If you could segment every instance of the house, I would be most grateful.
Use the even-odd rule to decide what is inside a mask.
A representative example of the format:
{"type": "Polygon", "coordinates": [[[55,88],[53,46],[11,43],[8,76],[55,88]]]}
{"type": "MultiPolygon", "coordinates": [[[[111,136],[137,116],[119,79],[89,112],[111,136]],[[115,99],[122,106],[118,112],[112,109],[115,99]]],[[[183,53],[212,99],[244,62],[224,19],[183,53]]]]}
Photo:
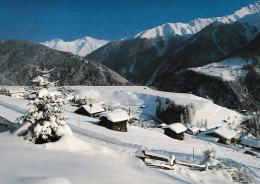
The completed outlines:
{"type": "Polygon", "coordinates": [[[112,130],[119,131],[127,132],[127,122],[130,118],[127,112],[119,109],[117,110],[106,112],[101,113],[99,117],[100,121],[99,123],[100,125],[112,130]]]}
{"type": "Polygon", "coordinates": [[[96,117],[97,115],[98,114],[105,111],[99,104],[96,103],[94,104],[83,105],[76,110],[74,112],[81,115],[84,115],[92,117],[96,117]]]}
{"type": "Polygon", "coordinates": [[[214,127],[216,128],[212,128],[205,131],[200,134],[204,134],[204,135],[213,137],[218,138],[217,142],[226,144],[230,144],[231,143],[231,139],[235,137],[236,136],[236,132],[228,129],[224,127],[214,127]]]}
{"type": "Polygon", "coordinates": [[[175,139],[182,140],[184,140],[185,136],[184,138],[184,132],[188,129],[185,126],[180,123],[174,123],[169,125],[165,127],[164,128],[164,134],[175,139]]]}
{"type": "Polygon", "coordinates": [[[25,91],[26,92],[24,88],[19,88],[17,89],[10,89],[9,92],[10,96],[14,98],[23,99],[24,99],[25,95],[25,91]]]}
{"type": "Polygon", "coordinates": [[[245,136],[247,137],[242,138],[241,143],[241,144],[252,148],[260,151],[260,140],[257,140],[256,138],[245,136]]]}
{"type": "Polygon", "coordinates": [[[189,126],[187,130],[187,133],[193,135],[198,135],[198,134],[200,130],[201,129],[195,126],[189,126]]]}

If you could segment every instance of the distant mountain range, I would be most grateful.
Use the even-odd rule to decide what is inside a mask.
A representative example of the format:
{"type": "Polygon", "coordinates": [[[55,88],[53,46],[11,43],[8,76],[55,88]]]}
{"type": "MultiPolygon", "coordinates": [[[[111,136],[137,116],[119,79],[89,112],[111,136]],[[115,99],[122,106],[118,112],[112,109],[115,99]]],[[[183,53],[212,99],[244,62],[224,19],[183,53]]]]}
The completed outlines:
{"type": "MultiPolygon", "coordinates": [[[[197,95],[210,98],[219,104],[232,108],[242,108],[241,103],[246,109],[246,103],[239,102],[241,99],[250,103],[254,104],[250,95],[242,95],[247,90],[242,83],[231,81],[223,81],[223,78],[204,74],[199,71],[189,70],[189,68],[201,67],[213,63],[219,62],[225,59],[231,58],[242,50],[247,47],[251,42],[255,42],[260,31],[260,1],[251,5],[242,8],[231,15],[220,17],[205,19],[196,19],[187,23],[168,23],[140,33],[135,36],[135,37],[117,41],[113,41],[87,55],[86,58],[94,60],[101,63],[115,71],[129,80],[142,85],[150,85],[162,90],[180,92],[191,92],[197,95]],[[221,89],[221,93],[217,94],[215,90],[221,89]],[[239,85],[244,90],[238,91],[239,85]],[[203,81],[193,81],[199,78],[203,81]]],[[[255,60],[251,54],[250,58],[242,58],[239,60],[255,60]]],[[[256,68],[256,62],[252,62],[256,68]]]]}
{"type": "Polygon", "coordinates": [[[0,84],[13,85],[27,85],[32,76],[37,75],[33,72],[35,67],[45,67],[57,69],[54,79],[60,79],[60,85],[125,85],[130,84],[127,80],[137,84],[152,86],[160,90],[176,92],[190,93],[210,99],[220,105],[235,109],[257,109],[260,105],[260,98],[259,94],[260,84],[260,2],[256,2],[235,12],[234,14],[221,17],[202,19],[198,18],[187,23],[168,23],[142,32],[133,37],[110,42],[102,40],[98,40],[88,37],[69,42],[56,39],[41,44],[36,44],[20,41],[1,41],[0,46],[0,84]],[[61,50],[66,52],[55,51],[61,50]],[[42,45],[50,47],[50,49],[42,45]]]}
{"type": "Polygon", "coordinates": [[[40,44],[37,44],[25,41],[15,40],[2,40],[0,43],[0,85],[32,85],[31,81],[37,74],[36,68],[44,69],[54,69],[51,75],[51,80],[54,81],[59,80],[58,85],[106,85],[131,85],[128,81],[115,72],[109,69],[101,64],[94,61],[90,61],[79,56],[74,55],[70,53],[54,50],[40,44]]]}
{"type": "Polygon", "coordinates": [[[69,52],[73,53],[73,54],[81,56],[85,56],[95,50],[103,46],[109,42],[110,41],[104,40],[100,40],[89,37],[86,36],[86,37],[72,41],[66,42],[60,39],[55,39],[41,43],[42,44],[50,48],[62,51],[69,52]]]}

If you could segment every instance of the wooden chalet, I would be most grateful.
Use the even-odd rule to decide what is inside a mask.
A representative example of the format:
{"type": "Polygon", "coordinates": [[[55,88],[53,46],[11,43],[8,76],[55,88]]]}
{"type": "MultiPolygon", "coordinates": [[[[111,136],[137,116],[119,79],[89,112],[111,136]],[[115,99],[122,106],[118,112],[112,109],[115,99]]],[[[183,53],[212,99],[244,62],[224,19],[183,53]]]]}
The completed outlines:
{"type": "Polygon", "coordinates": [[[188,129],[185,126],[180,123],[174,123],[169,125],[165,127],[164,128],[164,134],[175,139],[182,140],[184,140],[185,139],[184,134],[184,132],[188,129]]]}
{"type": "MultiPolygon", "coordinates": [[[[212,137],[214,138],[214,142],[217,142],[225,144],[229,144],[231,143],[231,139],[235,137],[236,136],[236,132],[228,129],[224,127],[216,127],[214,128],[213,128],[206,130],[207,131],[200,133],[206,135],[201,137],[207,138],[205,137],[212,137]]],[[[211,140],[213,140],[212,138],[211,140]]]]}
{"type": "Polygon", "coordinates": [[[76,110],[74,112],[78,114],[92,117],[96,117],[97,115],[98,114],[105,111],[99,104],[89,104],[87,105],[83,105],[76,110]]]}
{"type": "Polygon", "coordinates": [[[127,132],[127,122],[129,119],[130,118],[127,112],[125,111],[119,110],[116,110],[112,111],[101,113],[99,117],[100,121],[99,123],[100,125],[112,130],[119,131],[127,132]]]}

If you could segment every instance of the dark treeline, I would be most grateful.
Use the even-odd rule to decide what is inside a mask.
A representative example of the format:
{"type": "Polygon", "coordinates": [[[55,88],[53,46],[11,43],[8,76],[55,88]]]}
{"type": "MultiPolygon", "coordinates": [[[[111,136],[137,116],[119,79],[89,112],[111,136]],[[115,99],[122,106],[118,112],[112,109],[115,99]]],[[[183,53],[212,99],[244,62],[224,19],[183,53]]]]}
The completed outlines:
{"type": "Polygon", "coordinates": [[[176,103],[168,98],[166,100],[164,105],[160,97],[157,97],[158,106],[157,107],[156,112],[156,116],[164,122],[168,124],[179,122],[182,123],[191,124],[193,117],[195,114],[195,109],[193,104],[187,105],[185,106],[176,104],[176,103]]]}

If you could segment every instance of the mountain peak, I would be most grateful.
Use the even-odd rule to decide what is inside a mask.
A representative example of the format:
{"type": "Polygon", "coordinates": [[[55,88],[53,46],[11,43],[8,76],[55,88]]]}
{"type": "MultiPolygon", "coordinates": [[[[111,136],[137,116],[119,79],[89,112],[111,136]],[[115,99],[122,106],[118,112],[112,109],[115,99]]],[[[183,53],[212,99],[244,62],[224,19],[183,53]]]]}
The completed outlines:
{"type": "Polygon", "coordinates": [[[260,2],[256,2],[256,3],[243,7],[239,10],[238,10],[233,14],[221,17],[205,18],[197,18],[187,23],[183,23],[179,22],[175,23],[167,23],[148,30],[139,33],[133,38],[141,38],[154,39],[160,37],[168,38],[173,36],[175,35],[186,36],[190,36],[198,32],[207,26],[216,21],[224,23],[233,23],[238,21],[248,15],[258,14],[254,17],[247,18],[247,22],[251,24],[257,24],[259,20],[260,4],[260,2]]]}
{"type": "Polygon", "coordinates": [[[83,38],[67,42],[64,41],[60,39],[55,39],[41,43],[42,44],[50,48],[67,52],[70,52],[77,55],[81,56],[85,56],[91,52],[108,43],[110,41],[105,40],[101,40],[95,39],[91,37],[85,36],[83,38]]]}

